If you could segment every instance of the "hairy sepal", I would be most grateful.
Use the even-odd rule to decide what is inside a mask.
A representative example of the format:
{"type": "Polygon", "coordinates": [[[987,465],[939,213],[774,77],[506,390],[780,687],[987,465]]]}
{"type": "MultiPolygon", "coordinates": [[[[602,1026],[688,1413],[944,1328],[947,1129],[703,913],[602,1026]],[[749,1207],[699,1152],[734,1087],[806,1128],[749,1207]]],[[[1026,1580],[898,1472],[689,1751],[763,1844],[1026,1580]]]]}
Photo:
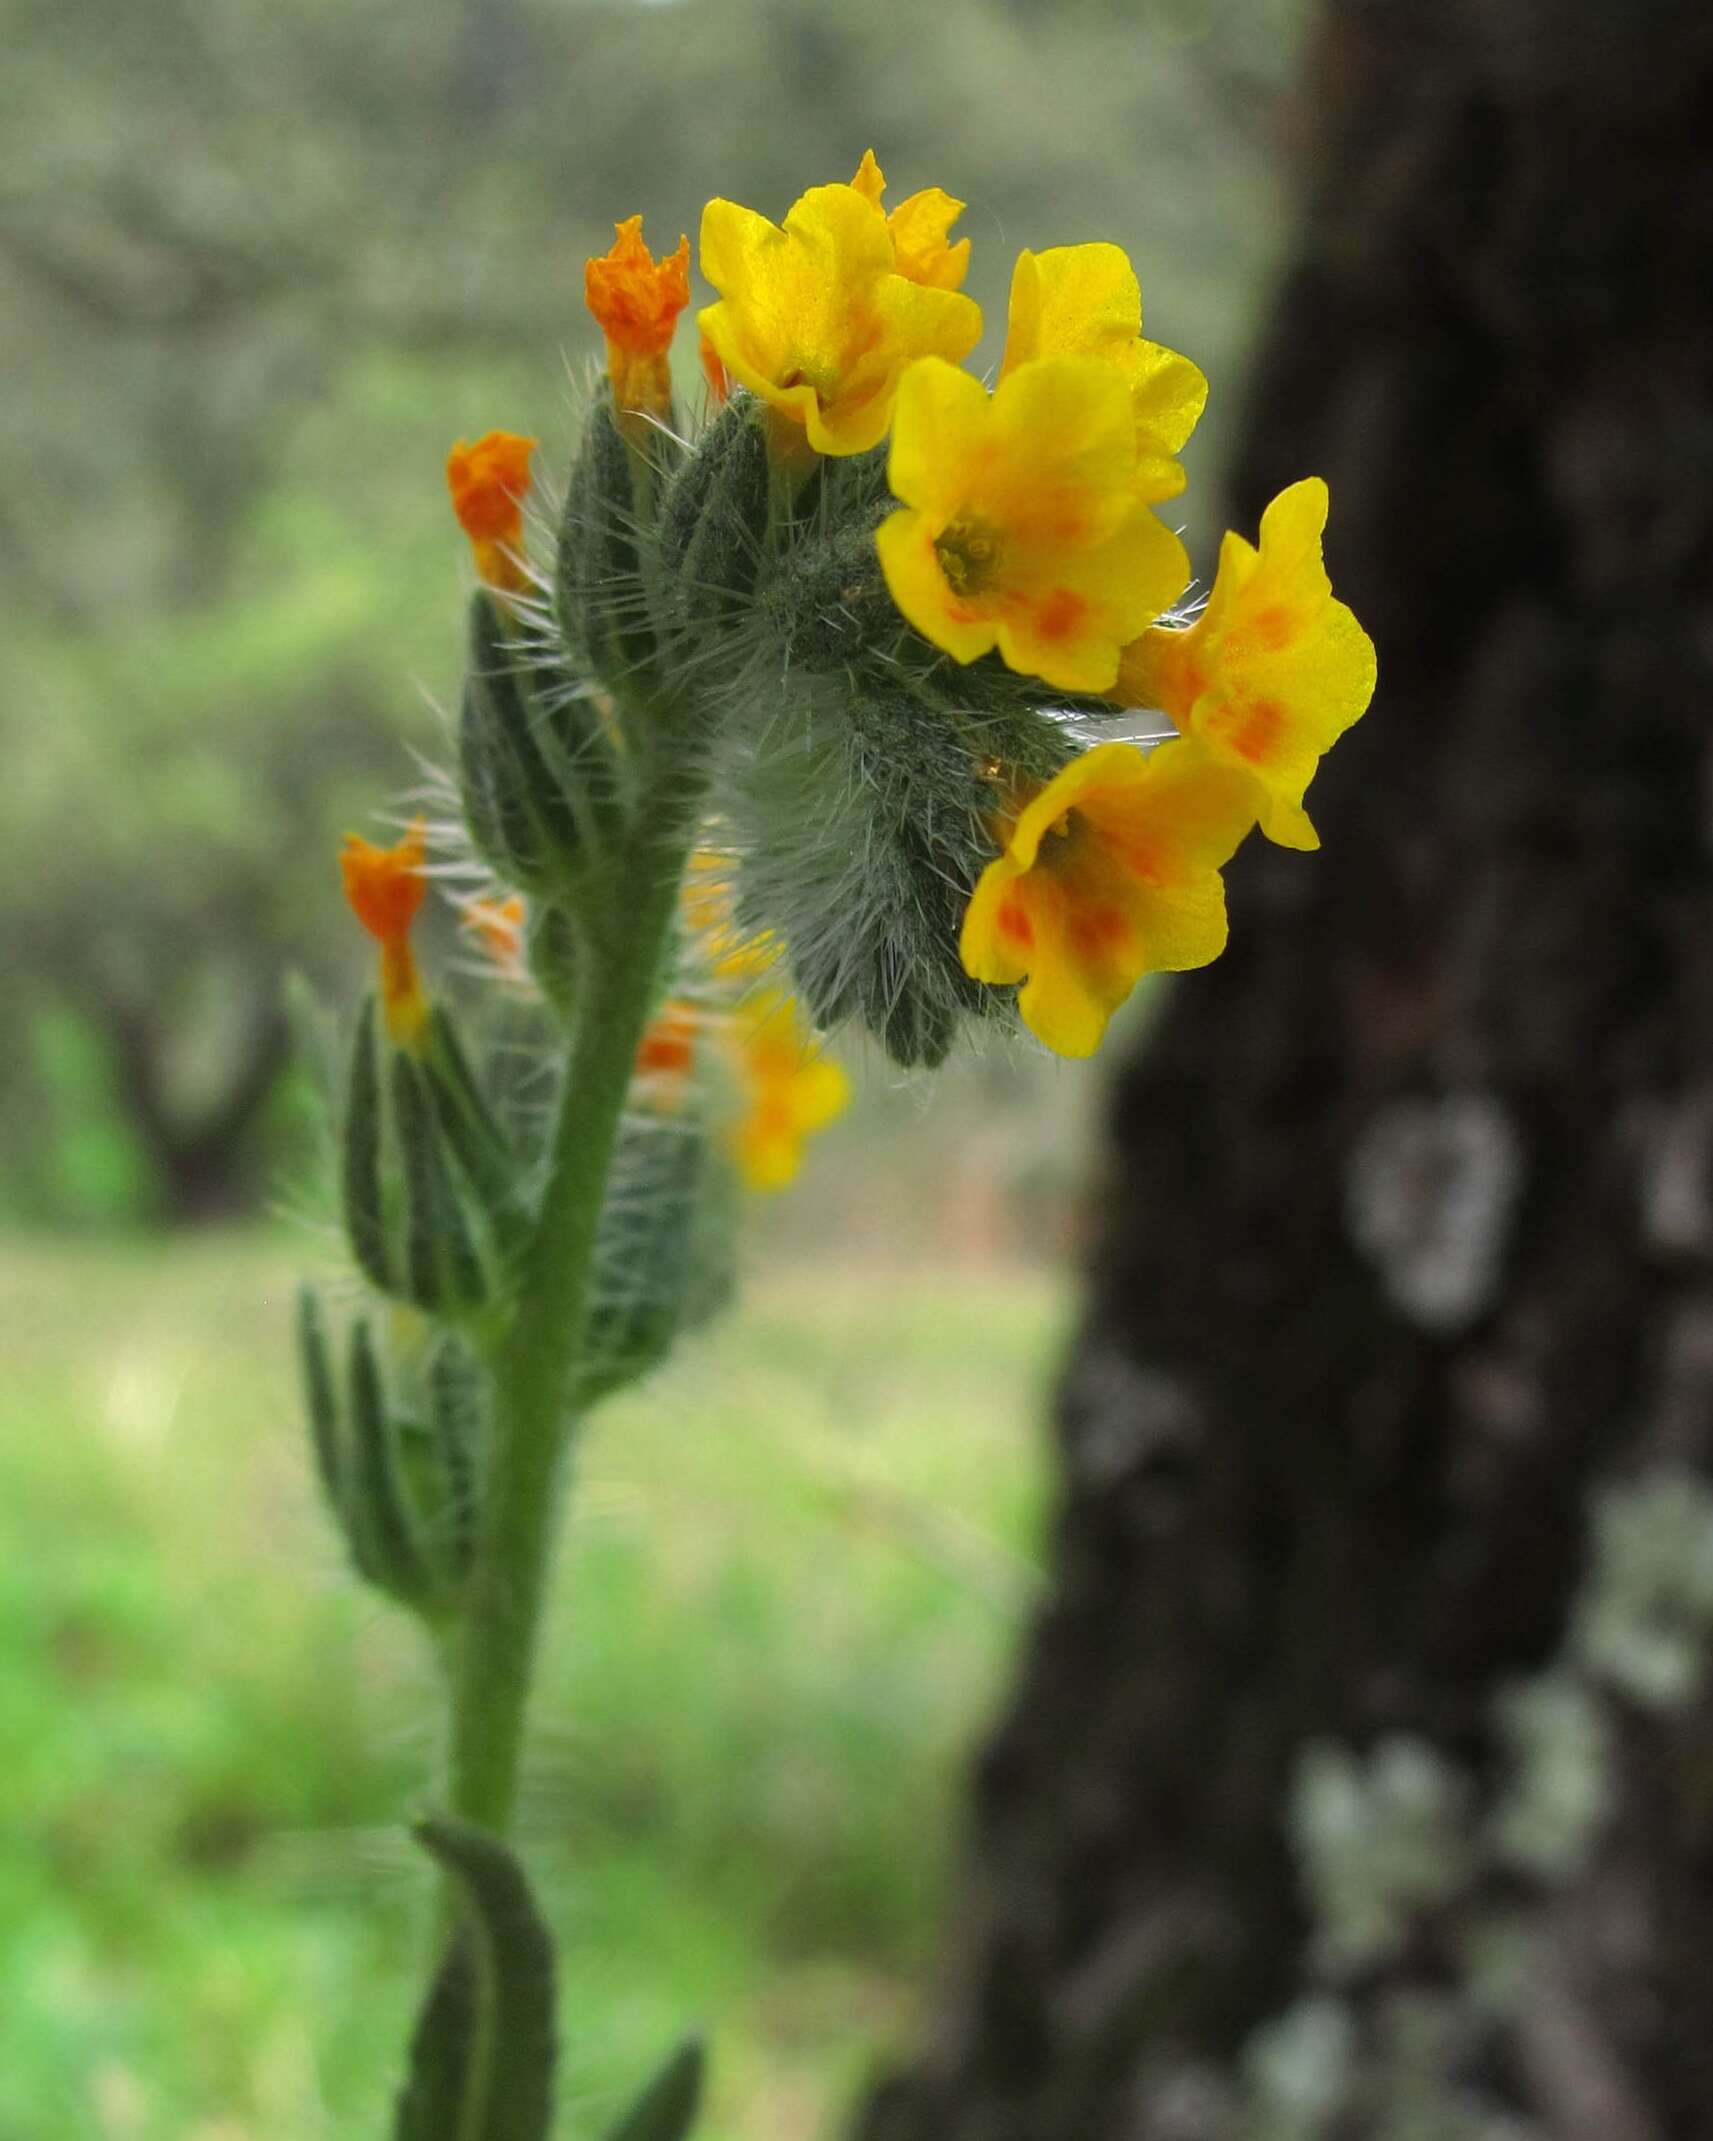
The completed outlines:
{"type": "Polygon", "coordinates": [[[1060,726],[1030,707],[996,693],[988,706],[894,675],[888,688],[832,674],[797,679],[795,689],[755,731],[732,776],[729,803],[739,836],[739,918],[745,929],[774,930],[787,946],[791,980],[817,1025],[830,1028],[853,1018],[865,1025],[900,1066],[931,1067],[945,1059],[964,1017],[1010,1017],[1011,995],[971,981],[957,953],[963,914],[978,877],[999,848],[997,826],[1011,783],[1048,777],[1073,752],[1060,726]]]}

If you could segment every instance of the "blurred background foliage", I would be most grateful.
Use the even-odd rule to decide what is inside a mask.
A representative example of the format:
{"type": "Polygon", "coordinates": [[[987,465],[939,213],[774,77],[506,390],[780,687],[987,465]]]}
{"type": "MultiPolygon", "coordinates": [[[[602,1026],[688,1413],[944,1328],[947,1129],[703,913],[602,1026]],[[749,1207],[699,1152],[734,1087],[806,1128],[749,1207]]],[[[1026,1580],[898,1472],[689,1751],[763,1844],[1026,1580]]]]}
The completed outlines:
{"type": "MultiPolygon", "coordinates": [[[[0,887],[8,1012],[0,1029],[0,1318],[9,1336],[0,1403],[0,2141],[246,2141],[380,2132],[418,1958],[421,1881],[395,1823],[431,1764],[415,1638],[345,1582],[311,1499],[285,1351],[287,1275],[307,1251],[259,1230],[163,1245],[158,1229],[303,1202],[312,1117],[281,1005],[293,969],[349,1001],[365,952],[337,897],[337,835],[407,809],[457,683],[464,554],[443,498],[446,445],[495,425],[536,432],[560,466],[595,338],[580,309],[581,262],[632,211],[666,244],[720,191],[778,216],[805,185],[848,175],[872,143],[897,195],[936,182],[964,197],[993,357],[1017,248],[1112,237],[1138,262],[1152,334],[1198,359],[1215,383],[1184,506],[1194,556],[1211,563],[1219,460],[1276,243],[1298,0],[872,0],[860,8],[781,0],[420,0],[407,11],[298,0],[12,0],[0,96],[0,887]]],[[[603,1419],[541,1711],[549,1726],[531,1840],[560,1857],[573,2103],[606,2111],[693,2012],[720,2042],[712,2141],[813,2134],[909,2007],[953,1842],[957,1766],[992,1694],[1031,1578],[1042,1490],[1034,1427],[1064,1306],[1059,1282],[1020,1270],[949,1279],[947,1259],[1028,1246],[1060,1258],[1097,1086],[1088,1072],[1005,1054],[907,1092],[871,1063],[859,1106],[768,1220],[755,1303],[688,1368],[603,1419]]]]}

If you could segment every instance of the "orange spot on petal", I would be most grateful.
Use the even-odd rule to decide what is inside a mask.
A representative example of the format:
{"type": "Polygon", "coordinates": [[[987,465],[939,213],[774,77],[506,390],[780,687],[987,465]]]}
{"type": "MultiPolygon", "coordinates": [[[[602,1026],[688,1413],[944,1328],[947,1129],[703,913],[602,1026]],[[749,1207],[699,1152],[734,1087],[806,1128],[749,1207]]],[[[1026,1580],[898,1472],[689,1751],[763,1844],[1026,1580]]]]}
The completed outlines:
{"type": "Polygon", "coordinates": [[[1025,950],[1033,947],[1035,940],[1034,926],[1021,901],[1015,898],[1002,902],[997,912],[996,923],[999,934],[1013,944],[1025,950]]]}
{"type": "Polygon", "coordinates": [[[1222,725],[1232,749],[1247,761],[1258,764],[1269,757],[1277,745],[1284,722],[1284,711],[1276,701],[1258,700],[1231,711],[1231,718],[1222,725]]]}
{"type": "Polygon", "coordinates": [[[1109,954],[1127,942],[1129,937],[1128,925],[1122,913],[1112,907],[1098,906],[1073,914],[1067,925],[1067,938],[1073,950],[1087,958],[1109,954]]]}
{"type": "Polygon", "coordinates": [[[1287,646],[1295,635],[1296,621],[1291,611],[1283,605],[1271,605],[1257,612],[1249,622],[1248,635],[1257,650],[1267,652],[1276,652],[1287,646]]]}
{"type": "Polygon", "coordinates": [[[1114,853],[1128,874],[1141,883],[1155,889],[1162,887],[1164,878],[1153,850],[1135,843],[1114,847],[1114,853]]]}
{"type": "Polygon", "coordinates": [[[1052,591],[1037,607],[1036,626],[1041,636],[1050,640],[1063,639],[1076,630],[1087,616],[1088,604],[1087,599],[1070,589],[1060,588],[1052,591]]]}

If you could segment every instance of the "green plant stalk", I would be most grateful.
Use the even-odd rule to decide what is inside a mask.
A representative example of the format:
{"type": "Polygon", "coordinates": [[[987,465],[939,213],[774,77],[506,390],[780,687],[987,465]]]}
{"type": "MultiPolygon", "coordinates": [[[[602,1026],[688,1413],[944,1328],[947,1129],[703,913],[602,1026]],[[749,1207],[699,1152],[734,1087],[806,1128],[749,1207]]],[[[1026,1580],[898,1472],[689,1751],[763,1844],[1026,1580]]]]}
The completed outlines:
{"type": "Polygon", "coordinates": [[[504,1835],[512,1817],[532,1673],[574,1429],[565,1393],[587,1321],[590,1277],[607,1176],[640,1038],[654,1005],[663,948],[673,922],[688,846],[695,798],[681,793],[654,812],[652,830],[616,856],[605,900],[584,945],[575,1018],[537,1225],[526,1252],[515,1315],[494,1358],[494,1442],[462,1626],[452,1641],[450,1799],[455,1816],[504,1835]]]}

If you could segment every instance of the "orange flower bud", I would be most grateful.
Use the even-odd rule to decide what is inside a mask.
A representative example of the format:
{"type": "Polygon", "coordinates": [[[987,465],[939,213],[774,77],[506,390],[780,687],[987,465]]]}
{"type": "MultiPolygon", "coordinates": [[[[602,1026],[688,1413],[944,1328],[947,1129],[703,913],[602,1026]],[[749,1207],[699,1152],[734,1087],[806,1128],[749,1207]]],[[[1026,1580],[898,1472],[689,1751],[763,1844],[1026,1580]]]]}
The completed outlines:
{"type": "Polygon", "coordinates": [[[667,1002],[645,1028],[633,1066],[637,1079],[649,1082],[656,1099],[669,1108],[678,1106],[684,1087],[693,1072],[699,1015],[694,1005],[673,999],[667,1002]]]}
{"type": "Polygon", "coordinates": [[[377,846],[354,834],[347,835],[339,858],[346,900],[359,923],[380,945],[380,992],[387,1031],[397,1046],[414,1051],[426,1021],[429,1005],[420,984],[409,939],[411,928],[427,891],[424,872],[426,828],[420,820],[391,848],[377,846]]]}
{"type": "Polygon", "coordinates": [[[676,251],[656,261],[642,237],[642,218],[639,214],[615,225],[615,242],[606,255],[588,260],[585,270],[585,301],[606,339],[608,372],[616,409],[621,413],[664,418],[671,405],[671,382],[667,357],[678,317],[689,301],[689,243],[683,236],[676,251]]]}
{"type": "Polygon", "coordinates": [[[502,979],[519,983],[527,979],[523,958],[523,936],[526,918],[526,902],[520,893],[500,898],[472,898],[462,907],[461,926],[476,940],[502,979]]]}
{"type": "Polygon", "coordinates": [[[523,501],[530,489],[530,465],[535,439],[501,431],[491,431],[472,445],[460,439],[449,452],[446,473],[454,513],[471,543],[478,574],[491,587],[515,594],[530,584],[523,560],[523,501]]]}

